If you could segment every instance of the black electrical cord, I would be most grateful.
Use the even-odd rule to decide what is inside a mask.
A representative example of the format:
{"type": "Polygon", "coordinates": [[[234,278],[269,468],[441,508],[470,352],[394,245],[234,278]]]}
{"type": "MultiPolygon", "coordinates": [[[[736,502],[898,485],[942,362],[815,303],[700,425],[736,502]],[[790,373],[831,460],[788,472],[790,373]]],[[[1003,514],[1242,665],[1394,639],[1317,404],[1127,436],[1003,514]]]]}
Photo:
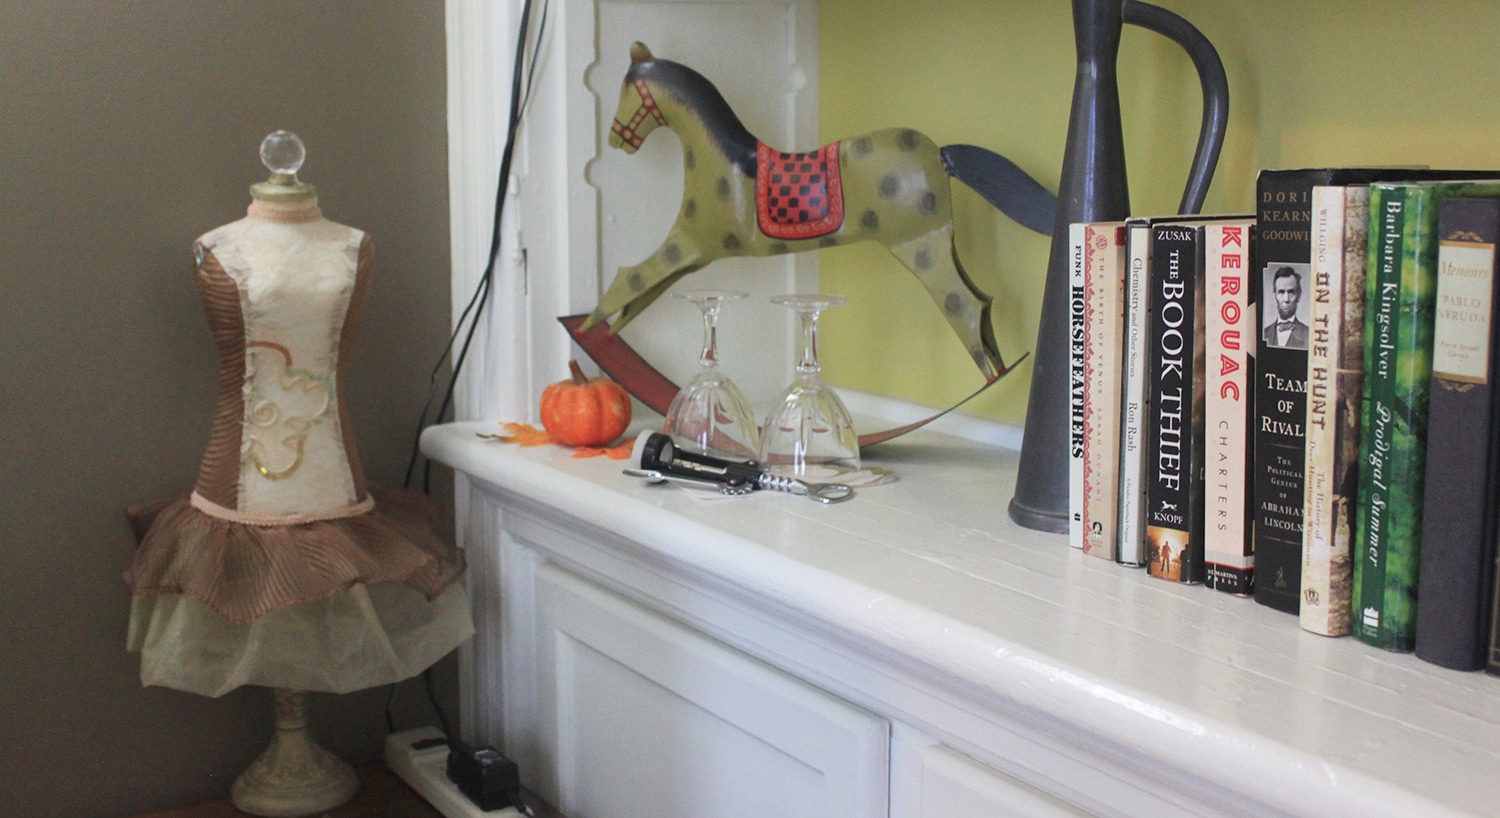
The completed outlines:
{"type": "MultiPolygon", "coordinates": [[[[516,47],[507,130],[498,175],[492,232],[487,264],[473,294],[458,318],[449,340],[431,371],[427,397],[418,419],[403,486],[410,489],[420,449],[420,437],[428,422],[428,414],[438,389],[439,375],[468,319],[468,328],[458,354],[454,359],[442,402],[434,421],[441,420],[450,407],[458,379],[489,296],[501,240],[501,228],[518,130],[529,103],[534,83],[538,53],[544,40],[548,15],[548,0],[543,1],[535,38],[529,38],[532,0],[525,0],[522,8],[516,47]],[[533,46],[527,53],[528,40],[533,46]]],[[[437,696],[431,666],[423,672],[424,686],[428,699],[440,723],[445,739],[451,747],[455,737],[451,724],[437,696]]],[[[393,710],[396,687],[392,684],[387,698],[385,712],[388,732],[395,733],[393,710]]],[[[424,465],[423,492],[430,493],[430,460],[424,465]]]]}
{"type": "MultiPolygon", "coordinates": [[[[459,375],[488,300],[501,241],[501,232],[504,203],[507,196],[517,134],[534,86],[537,52],[544,40],[548,15],[548,2],[543,2],[533,49],[528,61],[526,50],[530,21],[532,0],[525,0],[521,15],[512,82],[506,141],[503,147],[498,175],[493,224],[487,264],[472,296],[457,320],[453,332],[430,373],[428,395],[418,419],[403,485],[410,488],[416,463],[420,454],[420,435],[428,424],[428,415],[438,388],[438,379],[444,363],[448,360],[466,319],[473,313],[463,343],[453,364],[441,404],[434,421],[442,420],[450,407],[459,375]]],[[[430,491],[430,461],[424,468],[424,491],[430,491]]]]}

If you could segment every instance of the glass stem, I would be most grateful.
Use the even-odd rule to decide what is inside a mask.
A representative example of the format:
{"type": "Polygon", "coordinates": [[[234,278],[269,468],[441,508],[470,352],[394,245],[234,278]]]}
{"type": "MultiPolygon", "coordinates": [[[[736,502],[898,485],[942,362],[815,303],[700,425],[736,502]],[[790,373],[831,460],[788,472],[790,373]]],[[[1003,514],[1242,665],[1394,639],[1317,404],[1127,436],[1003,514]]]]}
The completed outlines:
{"type": "Polygon", "coordinates": [[[719,305],[716,301],[710,301],[702,305],[704,327],[703,332],[703,344],[700,356],[700,366],[706,369],[716,366],[718,362],[716,325],[719,305]]]}
{"type": "Polygon", "coordinates": [[[819,312],[815,310],[809,310],[798,313],[801,324],[802,346],[800,360],[797,366],[797,371],[803,374],[816,375],[820,369],[820,364],[818,354],[818,324],[819,312]]]}

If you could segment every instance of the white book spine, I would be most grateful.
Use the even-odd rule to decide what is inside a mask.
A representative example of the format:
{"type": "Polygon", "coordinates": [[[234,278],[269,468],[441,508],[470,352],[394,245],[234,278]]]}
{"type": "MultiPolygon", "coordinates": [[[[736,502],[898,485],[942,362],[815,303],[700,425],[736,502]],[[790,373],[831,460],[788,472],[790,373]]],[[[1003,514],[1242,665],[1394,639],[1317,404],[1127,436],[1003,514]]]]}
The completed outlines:
{"type": "Polygon", "coordinates": [[[1310,332],[1305,451],[1304,515],[1299,623],[1306,630],[1331,637],[1350,633],[1351,571],[1349,543],[1352,517],[1348,506],[1354,499],[1341,494],[1340,443],[1352,431],[1339,428],[1358,416],[1345,403],[1358,397],[1344,394],[1358,383],[1358,375],[1344,370],[1345,345],[1350,342],[1349,331],[1361,329],[1364,316],[1349,314],[1351,299],[1358,302],[1364,289],[1363,273],[1368,236],[1368,186],[1314,186],[1311,200],[1312,218],[1310,332]],[[1349,292],[1350,286],[1357,286],[1360,292],[1349,292]]]}
{"type": "Polygon", "coordinates": [[[1084,466],[1084,404],[1085,386],[1084,377],[1086,352],[1085,333],[1085,266],[1086,250],[1084,239],[1087,225],[1075,223],[1070,225],[1069,246],[1070,293],[1069,298],[1070,337],[1069,352],[1070,369],[1069,430],[1070,476],[1069,489],[1069,544],[1080,550],[1083,546],[1084,466]]]}
{"type": "Polygon", "coordinates": [[[1253,399],[1253,384],[1249,377],[1258,326],[1254,305],[1249,302],[1249,252],[1253,221],[1245,220],[1209,224],[1205,229],[1207,359],[1205,365],[1207,384],[1205,403],[1205,557],[1208,584],[1215,589],[1239,595],[1250,595],[1253,558],[1248,536],[1249,520],[1246,482],[1249,477],[1249,407],[1253,399]]]}

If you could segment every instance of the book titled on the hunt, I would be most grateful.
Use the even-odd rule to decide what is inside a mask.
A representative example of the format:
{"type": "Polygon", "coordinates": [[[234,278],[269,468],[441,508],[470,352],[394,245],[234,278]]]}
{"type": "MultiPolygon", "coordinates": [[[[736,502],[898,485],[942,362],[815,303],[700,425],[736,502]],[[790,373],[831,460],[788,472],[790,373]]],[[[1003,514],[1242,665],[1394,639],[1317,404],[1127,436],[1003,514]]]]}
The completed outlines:
{"type": "Polygon", "coordinates": [[[1317,185],[1312,192],[1311,343],[1309,347],[1303,542],[1299,625],[1306,630],[1330,637],[1350,633],[1351,555],[1357,489],[1360,405],[1362,388],[1366,258],[1368,250],[1369,188],[1365,185],[1317,185]]]}
{"type": "Polygon", "coordinates": [[[1301,590],[1303,519],[1307,356],[1309,269],[1311,254],[1311,194],[1314,186],[1355,184],[1380,179],[1406,178],[1423,172],[1407,168],[1310,168],[1262,170],[1257,179],[1257,234],[1255,249],[1262,329],[1258,335],[1252,484],[1256,558],[1255,601],[1288,613],[1298,614],[1301,590]]]}
{"type": "Polygon", "coordinates": [[[1244,596],[1253,590],[1254,552],[1249,513],[1249,447],[1256,327],[1256,306],[1250,286],[1253,218],[1206,224],[1204,231],[1205,303],[1205,538],[1206,585],[1218,591],[1244,596]]]}
{"type": "Polygon", "coordinates": [[[1084,243],[1085,223],[1072,223],[1069,229],[1068,261],[1069,269],[1069,535],[1069,546],[1082,549],[1083,545],[1084,419],[1086,336],[1086,322],[1085,267],[1086,249],[1084,243]]]}
{"type": "Polygon", "coordinates": [[[1149,336],[1151,409],[1147,421],[1147,462],[1145,535],[1147,571],[1151,576],[1187,583],[1201,583],[1204,579],[1203,453],[1204,449],[1204,331],[1203,225],[1195,222],[1154,223],[1151,234],[1151,295],[1154,301],[1149,336]]]}
{"type": "Polygon", "coordinates": [[[1112,561],[1117,557],[1121,372],[1121,352],[1124,314],[1125,230],[1122,222],[1091,223],[1084,226],[1085,276],[1084,440],[1082,546],[1085,553],[1112,561]]]}
{"type": "Polygon", "coordinates": [[[1498,359],[1494,321],[1497,299],[1496,246],[1500,241],[1500,198],[1457,198],[1444,199],[1439,208],[1436,300],[1433,327],[1432,373],[1428,419],[1428,443],[1417,600],[1416,653],[1420,659],[1459,671],[1484,668],[1489,650],[1496,534],[1500,526],[1500,399],[1494,388],[1498,359]]]}
{"type": "Polygon", "coordinates": [[[1353,581],[1354,635],[1367,643],[1392,651],[1412,651],[1415,640],[1429,401],[1432,369],[1433,331],[1438,250],[1437,221],[1440,202],[1449,197],[1500,195],[1500,181],[1372,183],[1370,196],[1371,236],[1366,288],[1365,376],[1361,415],[1361,459],[1363,463],[1356,514],[1353,581]]]}
{"type": "Polygon", "coordinates": [[[1150,295],[1151,218],[1134,218],[1126,221],[1125,321],[1123,354],[1119,470],[1119,505],[1117,563],[1138,568],[1145,564],[1145,525],[1146,433],[1150,402],[1149,375],[1150,347],[1149,343],[1151,310],[1154,303],[1150,295]]]}

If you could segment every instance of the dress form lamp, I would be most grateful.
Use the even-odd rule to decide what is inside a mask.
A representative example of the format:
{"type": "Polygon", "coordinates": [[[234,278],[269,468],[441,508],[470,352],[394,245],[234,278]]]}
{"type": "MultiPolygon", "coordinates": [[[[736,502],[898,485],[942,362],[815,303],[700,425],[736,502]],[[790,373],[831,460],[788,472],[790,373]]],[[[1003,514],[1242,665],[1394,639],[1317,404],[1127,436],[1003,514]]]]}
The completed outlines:
{"type": "Polygon", "coordinates": [[[367,484],[339,387],[373,271],[370,239],[364,232],[324,219],[313,187],[297,179],[305,151],[296,135],[278,130],[260,146],[270,179],[252,186],[247,217],[207,232],[194,243],[196,281],[222,365],[217,409],[196,483],[189,495],[128,511],[140,543],[125,577],[133,591],[127,647],[141,655],[142,682],[215,697],[247,684],[274,688],[276,729],[270,745],[233,784],[230,795],[238,810],[262,816],[300,816],[323,812],[351,798],[358,785],[352,768],[318,745],[307,726],[305,691],[340,693],[394,683],[424,671],[474,632],[461,579],[465,560],[446,534],[440,509],[422,493],[367,484]]]}

